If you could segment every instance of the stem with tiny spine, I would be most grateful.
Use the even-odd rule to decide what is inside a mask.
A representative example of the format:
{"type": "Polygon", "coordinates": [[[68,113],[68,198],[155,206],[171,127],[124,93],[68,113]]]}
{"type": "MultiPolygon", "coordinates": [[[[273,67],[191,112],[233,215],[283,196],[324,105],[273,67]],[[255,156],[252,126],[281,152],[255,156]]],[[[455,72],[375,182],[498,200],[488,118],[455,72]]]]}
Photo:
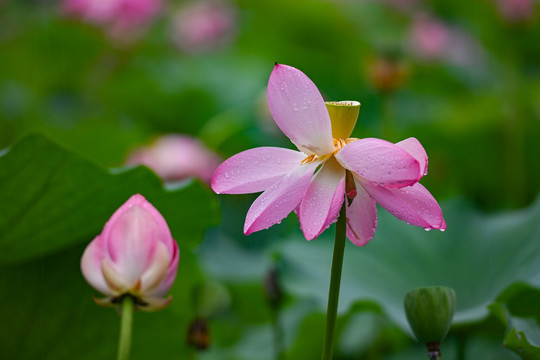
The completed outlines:
{"type": "Polygon", "coordinates": [[[331,273],[327,313],[325,336],[323,345],[322,360],[331,360],[333,356],[333,346],[337,316],[342,268],[346,235],[346,214],[347,200],[346,198],[341,208],[339,217],[336,226],[336,232],[331,273]]]}
{"type": "Polygon", "coordinates": [[[117,360],[128,360],[130,356],[131,345],[132,337],[133,317],[134,311],[134,301],[133,297],[129,295],[125,295],[122,299],[121,306],[121,323],[119,340],[118,353],[117,360]]]}

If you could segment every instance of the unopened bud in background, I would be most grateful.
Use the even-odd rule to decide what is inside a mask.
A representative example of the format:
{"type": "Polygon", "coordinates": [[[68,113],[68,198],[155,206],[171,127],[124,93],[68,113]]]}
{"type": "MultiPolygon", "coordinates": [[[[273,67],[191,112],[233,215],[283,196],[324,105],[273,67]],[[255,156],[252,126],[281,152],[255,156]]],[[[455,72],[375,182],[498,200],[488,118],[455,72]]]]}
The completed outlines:
{"type": "Polygon", "coordinates": [[[426,344],[429,352],[438,355],[440,354],[440,343],[445,337],[451,325],[455,309],[456,297],[454,289],[442,286],[416,288],[405,294],[404,305],[407,319],[415,335],[419,342],[426,344]]]}
{"type": "Polygon", "coordinates": [[[211,344],[211,339],[209,326],[207,318],[202,317],[197,317],[192,320],[188,327],[187,338],[186,340],[188,345],[200,351],[205,350],[209,348],[211,344]]]}
{"type": "Polygon", "coordinates": [[[164,181],[175,181],[182,180],[189,177],[196,177],[209,184],[214,171],[221,161],[220,157],[196,138],[184,135],[171,134],[158,138],[152,145],[135,149],[128,157],[126,163],[132,165],[140,164],[145,165],[154,170],[164,181]]]}

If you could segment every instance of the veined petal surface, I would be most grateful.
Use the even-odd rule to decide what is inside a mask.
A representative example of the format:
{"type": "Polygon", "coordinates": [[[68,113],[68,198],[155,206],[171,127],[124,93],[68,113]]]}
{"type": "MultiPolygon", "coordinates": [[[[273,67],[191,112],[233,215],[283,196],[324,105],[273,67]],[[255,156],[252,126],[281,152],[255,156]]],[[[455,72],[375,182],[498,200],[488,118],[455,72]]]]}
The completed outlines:
{"type": "Polygon", "coordinates": [[[153,291],[148,294],[155,297],[164,297],[167,293],[171,287],[177,275],[178,265],[180,257],[180,251],[178,246],[176,242],[174,242],[174,248],[171,261],[170,259],[169,267],[168,271],[165,277],[158,287],[153,291]]]}
{"type": "Polygon", "coordinates": [[[171,260],[176,246],[164,217],[141,195],[135,194],[118,209],[106,224],[101,235],[102,246],[111,266],[124,277],[125,281],[134,285],[147,267],[153,255],[157,242],[162,242],[167,248],[171,260]]]}
{"type": "Polygon", "coordinates": [[[409,223],[410,224],[422,227],[426,229],[446,229],[446,225],[440,207],[434,198],[425,187],[418,183],[411,186],[398,189],[391,189],[367,183],[363,183],[364,187],[374,200],[396,217],[409,223]]]}
{"type": "Polygon", "coordinates": [[[300,204],[298,215],[302,231],[307,240],[311,240],[319,236],[330,224],[336,220],[344,200],[345,188],[345,171],[335,159],[331,158],[322,167],[319,172],[315,175],[304,196],[300,204]]]}
{"type": "Polygon", "coordinates": [[[283,148],[271,147],[259,147],[242,152],[231,157],[221,164],[214,173],[211,184],[213,190],[218,193],[236,194],[260,192],[265,190],[284,176],[300,165],[301,161],[307,156],[300,152],[283,148]]]}
{"type": "Polygon", "coordinates": [[[99,236],[98,236],[87,246],[81,259],[81,270],[88,283],[97,290],[105,295],[109,296],[113,295],[109,288],[101,271],[102,265],[102,260],[104,256],[99,236]]]}
{"type": "MultiPolygon", "coordinates": [[[[152,307],[147,298],[160,298],[165,295],[171,286],[176,276],[179,257],[179,250],[162,215],[141,194],[135,194],[114,213],[104,226],[103,232],[88,245],[81,259],[81,269],[85,278],[96,289],[106,295],[106,299],[96,300],[100,304],[114,304],[114,299],[129,293],[139,300],[138,307],[152,307]]],[[[160,304],[167,304],[169,300],[161,299],[160,304]]]]}
{"type": "Polygon", "coordinates": [[[140,293],[149,294],[155,290],[163,281],[168,273],[169,267],[170,255],[164,243],[158,242],[155,248],[154,253],[144,272],[140,278],[140,293]]]}
{"type": "Polygon", "coordinates": [[[248,211],[244,227],[244,233],[247,235],[260,230],[266,229],[279,222],[298,206],[308,187],[313,174],[320,162],[312,162],[307,164],[301,165],[286,175],[280,180],[272,185],[255,200],[248,211]]]}
{"type": "Polygon", "coordinates": [[[271,113],[276,123],[285,135],[297,146],[299,150],[309,155],[322,155],[331,154],[334,149],[330,118],[321,94],[313,82],[302,71],[286,65],[276,64],[270,76],[268,84],[268,101],[271,113]]]}
{"type": "Polygon", "coordinates": [[[427,175],[428,163],[428,157],[426,152],[424,148],[419,141],[415,138],[412,137],[401,141],[395,144],[405,150],[410,154],[419,162],[420,168],[420,175],[419,179],[425,175],[427,175]]]}
{"type": "Polygon", "coordinates": [[[418,181],[420,170],[420,166],[417,160],[404,149],[387,141],[373,138],[365,138],[352,142],[341,149],[335,156],[343,167],[353,172],[358,176],[370,182],[390,188],[398,188],[414,184],[418,181]]]}
{"type": "Polygon", "coordinates": [[[158,228],[150,215],[139,206],[134,206],[126,209],[122,213],[109,227],[107,233],[103,238],[106,242],[109,252],[111,265],[129,284],[135,284],[147,267],[154,254],[157,241],[155,239],[158,228]]]}
{"type": "Polygon", "coordinates": [[[351,242],[357,246],[364,246],[373,238],[377,225],[376,203],[359,183],[355,181],[356,185],[357,194],[354,198],[351,205],[346,208],[347,237],[351,242]]]}

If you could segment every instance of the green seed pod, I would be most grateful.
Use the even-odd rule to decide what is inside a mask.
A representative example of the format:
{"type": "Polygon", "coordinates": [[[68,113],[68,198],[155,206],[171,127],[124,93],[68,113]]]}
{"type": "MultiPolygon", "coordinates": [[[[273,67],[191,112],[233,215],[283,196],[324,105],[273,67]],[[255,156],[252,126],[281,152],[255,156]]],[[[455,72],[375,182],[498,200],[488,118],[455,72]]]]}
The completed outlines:
{"type": "Polygon", "coordinates": [[[332,134],[334,138],[347,139],[351,134],[356,124],[361,104],[356,101],[334,101],[332,102],[325,102],[330,117],[332,129],[332,134]]]}
{"type": "Polygon", "coordinates": [[[211,345],[211,341],[209,325],[207,319],[200,317],[195,317],[189,325],[186,340],[188,345],[200,351],[208,349],[211,345]]]}
{"type": "Polygon", "coordinates": [[[441,342],[446,335],[450,327],[454,313],[456,298],[454,289],[442,286],[433,286],[414,289],[406,293],[404,301],[405,310],[408,321],[418,341],[427,345],[441,342]]]}

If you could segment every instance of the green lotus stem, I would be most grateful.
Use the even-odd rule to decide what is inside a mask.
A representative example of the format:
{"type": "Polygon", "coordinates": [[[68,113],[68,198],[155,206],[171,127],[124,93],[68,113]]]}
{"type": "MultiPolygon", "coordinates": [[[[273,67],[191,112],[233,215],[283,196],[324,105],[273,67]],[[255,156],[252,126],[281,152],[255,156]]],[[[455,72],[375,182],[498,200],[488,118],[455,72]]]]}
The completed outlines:
{"type": "Polygon", "coordinates": [[[273,330],[274,346],[274,356],[276,360],[281,360],[286,359],[283,352],[282,339],[282,330],[279,321],[279,311],[276,307],[271,310],[271,321],[273,330]]]}
{"type": "Polygon", "coordinates": [[[331,360],[333,356],[333,347],[338,304],[343,260],[346,235],[346,216],[347,198],[343,203],[336,226],[336,233],[334,247],[332,266],[329,293],[325,337],[323,345],[322,360],[331,360]]]}
{"type": "Polygon", "coordinates": [[[465,360],[466,356],[466,346],[467,338],[463,335],[462,335],[458,337],[457,346],[457,359],[460,360],[465,360]]]}
{"type": "Polygon", "coordinates": [[[121,304],[121,322],[118,352],[117,360],[128,360],[130,356],[131,345],[132,339],[132,329],[134,309],[134,300],[129,294],[123,297],[121,304]]]}

